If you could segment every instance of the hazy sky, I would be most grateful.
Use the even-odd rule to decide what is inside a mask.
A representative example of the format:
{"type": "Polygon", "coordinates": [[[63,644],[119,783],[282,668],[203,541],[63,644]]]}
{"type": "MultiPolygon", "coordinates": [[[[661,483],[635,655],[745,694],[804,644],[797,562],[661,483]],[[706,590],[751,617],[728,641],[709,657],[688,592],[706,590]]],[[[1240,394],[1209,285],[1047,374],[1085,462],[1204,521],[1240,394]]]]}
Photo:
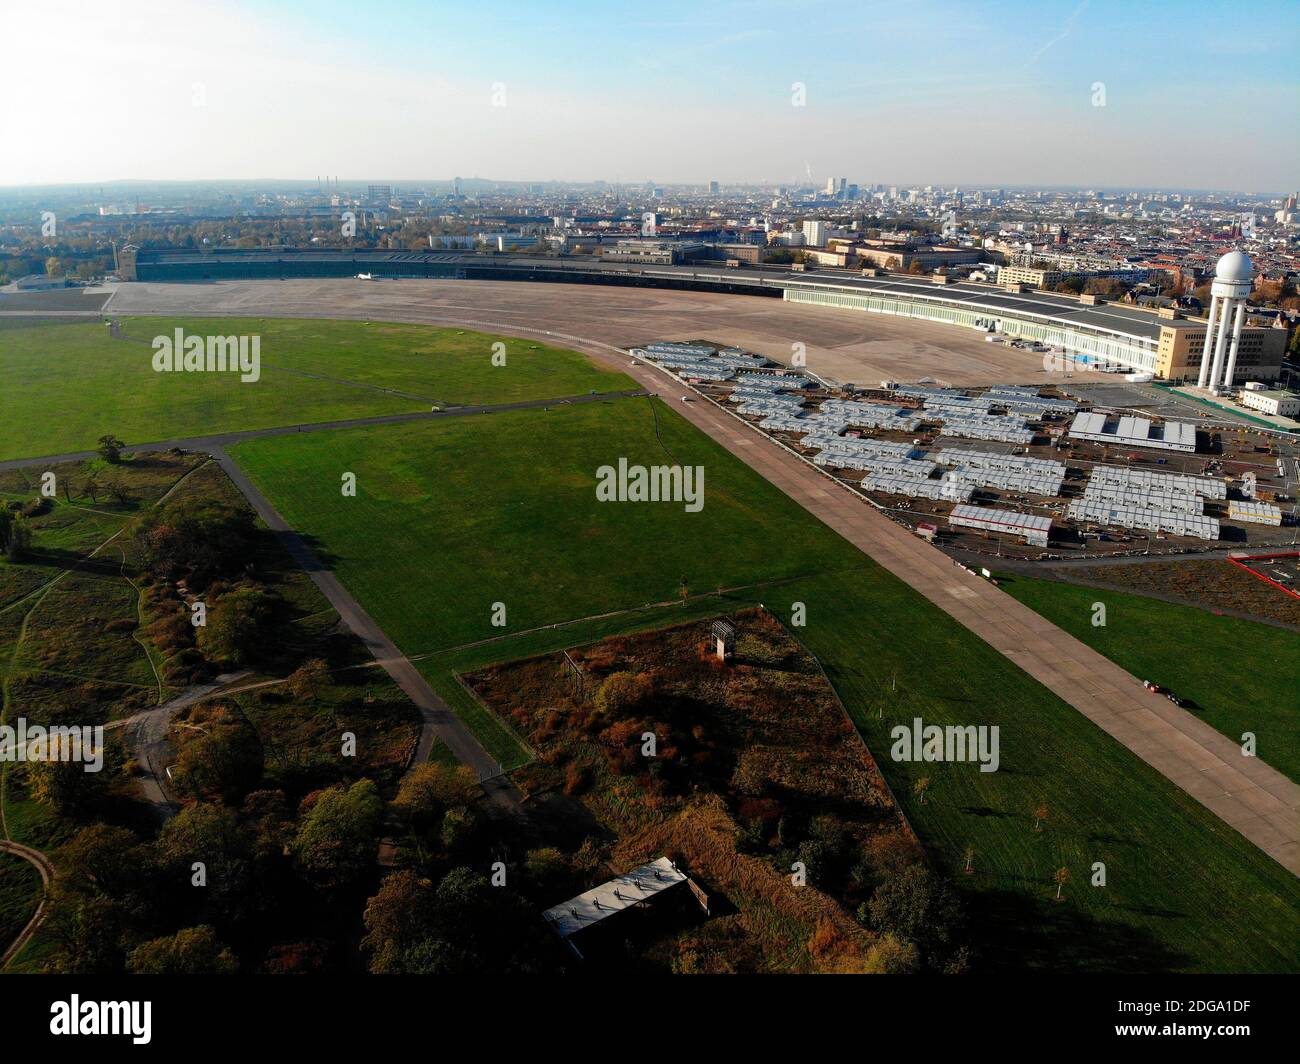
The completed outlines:
{"type": "Polygon", "coordinates": [[[5,2],[7,100],[0,110],[0,184],[239,178],[445,179],[452,177],[680,182],[783,182],[841,176],[860,183],[1129,185],[1287,191],[1300,184],[1300,19],[1292,2],[929,2],[684,2],[497,2],[128,0],[5,2]],[[805,85],[805,106],[792,105],[795,82],[805,85]]]}

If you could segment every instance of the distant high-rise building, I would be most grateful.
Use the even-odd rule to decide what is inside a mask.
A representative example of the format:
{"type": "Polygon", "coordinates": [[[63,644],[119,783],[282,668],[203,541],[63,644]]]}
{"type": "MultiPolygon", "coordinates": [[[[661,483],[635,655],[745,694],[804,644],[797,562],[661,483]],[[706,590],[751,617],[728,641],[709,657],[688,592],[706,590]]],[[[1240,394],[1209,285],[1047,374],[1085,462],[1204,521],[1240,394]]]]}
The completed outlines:
{"type": "Polygon", "coordinates": [[[711,180],[709,183],[709,195],[719,195],[720,189],[719,182],[715,180],[711,180]]]}
{"type": "Polygon", "coordinates": [[[386,206],[392,201],[392,190],[390,185],[369,185],[367,193],[367,200],[368,204],[373,205],[386,206]]]}
{"type": "Polygon", "coordinates": [[[825,221],[809,219],[803,222],[802,229],[807,245],[818,247],[824,247],[826,242],[827,225],[825,221]]]}

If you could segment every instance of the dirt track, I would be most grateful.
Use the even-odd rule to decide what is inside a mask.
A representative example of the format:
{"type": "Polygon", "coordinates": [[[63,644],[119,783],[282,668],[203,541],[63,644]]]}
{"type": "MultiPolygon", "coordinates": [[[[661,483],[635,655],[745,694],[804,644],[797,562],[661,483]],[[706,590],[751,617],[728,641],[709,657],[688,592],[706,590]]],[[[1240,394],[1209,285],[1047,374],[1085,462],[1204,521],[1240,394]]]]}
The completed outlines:
{"type": "Polygon", "coordinates": [[[0,971],[7,967],[12,960],[19,954],[30,940],[45,918],[48,893],[50,884],[54,876],[54,868],[44,853],[18,843],[5,839],[0,839],[0,852],[11,854],[27,861],[35,867],[42,881],[42,898],[31,918],[19,934],[0,956],[0,971]]]}

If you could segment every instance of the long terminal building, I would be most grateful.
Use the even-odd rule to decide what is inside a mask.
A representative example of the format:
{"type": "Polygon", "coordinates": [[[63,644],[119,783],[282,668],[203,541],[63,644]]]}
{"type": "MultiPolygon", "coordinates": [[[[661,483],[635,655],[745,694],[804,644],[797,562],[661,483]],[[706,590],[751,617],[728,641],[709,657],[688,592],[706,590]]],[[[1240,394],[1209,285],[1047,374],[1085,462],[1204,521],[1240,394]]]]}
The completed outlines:
{"type": "MultiPolygon", "coordinates": [[[[363,250],[227,249],[212,251],[141,250],[129,244],[121,253],[119,273],[123,280],[172,281],[369,277],[511,280],[706,290],[780,298],[790,302],[920,319],[1035,341],[1059,349],[1063,356],[1080,362],[1116,365],[1167,380],[1197,380],[1209,322],[1078,297],[1038,291],[1018,291],[987,284],[827,270],[803,272],[765,267],[710,267],[695,265],[634,265],[591,257],[550,258],[523,255],[363,250]]],[[[1234,368],[1234,380],[1275,380],[1280,374],[1287,336],[1282,329],[1243,327],[1234,368]]]]}

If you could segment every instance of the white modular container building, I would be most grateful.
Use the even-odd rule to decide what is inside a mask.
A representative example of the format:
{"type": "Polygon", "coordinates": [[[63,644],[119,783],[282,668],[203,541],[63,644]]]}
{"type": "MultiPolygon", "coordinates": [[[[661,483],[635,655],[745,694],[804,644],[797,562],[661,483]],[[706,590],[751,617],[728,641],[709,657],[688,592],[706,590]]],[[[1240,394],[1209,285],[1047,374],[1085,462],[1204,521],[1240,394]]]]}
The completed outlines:
{"type": "Polygon", "coordinates": [[[1222,500],[1227,499],[1227,486],[1225,482],[1216,478],[1179,474],[1165,473],[1123,466],[1098,465],[1093,467],[1088,484],[1108,484],[1139,487],[1155,491],[1191,492],[1209,499],[1222,500]]]}
{"type": "Polygon", "coordinates": [[[921,479],[927,479],[937,468],[934,462],[869,454],[822,452],[815,456],[813,460],[817,465],[829,468],[865,470],[921,479]]]}
{"type": "Polygon", "coordinates": [[[965,527],[1023,537],[1029,545],[1047,547],[1052,521],[1050,517],[979,506],[961,505],[955,507],[949,516],[950,526],[965,527]]]}
{"type": "Polygon", "coordinates": [[[1219,522],[1215,519],[1203,516],[1137,507],[1123,507],[1103,502],[1092,501],[1085,498],[1071,502],[1068,513],[1069,517],[1077,521],[1166,533],[1206,540],[1219,540],[1219,522]]]}
{"type": "Polygon", "coordinates": [[[1100,412],[1083,412],[1076,414],[1069,431],[1072,437],[1123,447],[1141,447],[1192,453],[1196,448],[1196,427],[1190,422],[1167,421],[1158,424],[1147,418],[1131,415],[1107,415],[1100,412]]]}
{"type": "Polygon", "coordinates": [[[807,428],[807,419],[799,417],[793,414],[779,413],[772,413],[759,422],[759,427],[769,431],[802,432],[807,428]]]}
{"type": "Polygon", "coordinates": [[[1282,525],[1283,515],[1281,509],[1277,507],[1266,503],[1250,500],[1232,500],[1229,504],[1229,518],[1240,522],[1278,526],[1282,525]]]}
{"type": "Polygon", "coordinates": [[[1143,508],[1198,515],[1204,513],[1204,501],[1201,496],[1188,492],[1173,492],[1148,490],[1136,487],[1107,484],[1097,484],[1090,482],[1085,489],[1083,498],[1094,502],[1107,504],[1121,508],[1143,508]]]}
{"type": "Polygon", "coordinates": [[[1008,471],[1037,473],[1065,477],[1067,465],[1058,461],[1030,456],[1009,454],[959,447],[946,447],[939,450],[937,457],[940,462],[971,468],[1003,469],[1008,471]]]}
{"type": "Polygon", "coordinates": [[[948,476],[940,479],[924,479],[884,473],[870,473],[859,484],[863,490],[935,500],[967,502],[974,491],[970,485],[948,476]]]}
{"type": "Polygon", "coordinates": [[[923,421],[914,410],[865,402],[831,399],[827,399],[820,405],[823,411],[845,419],[847,423],[861,427],[891,429],[913,433],[923,421]]]}
{"type": "Polygon", "coordinates": [[[1033,441],[1035,433],[1025,426],[1024,418],[992,415],[984,416],[945,414],[941,415],[943,436],[1027,444],[1033,441]]]}

